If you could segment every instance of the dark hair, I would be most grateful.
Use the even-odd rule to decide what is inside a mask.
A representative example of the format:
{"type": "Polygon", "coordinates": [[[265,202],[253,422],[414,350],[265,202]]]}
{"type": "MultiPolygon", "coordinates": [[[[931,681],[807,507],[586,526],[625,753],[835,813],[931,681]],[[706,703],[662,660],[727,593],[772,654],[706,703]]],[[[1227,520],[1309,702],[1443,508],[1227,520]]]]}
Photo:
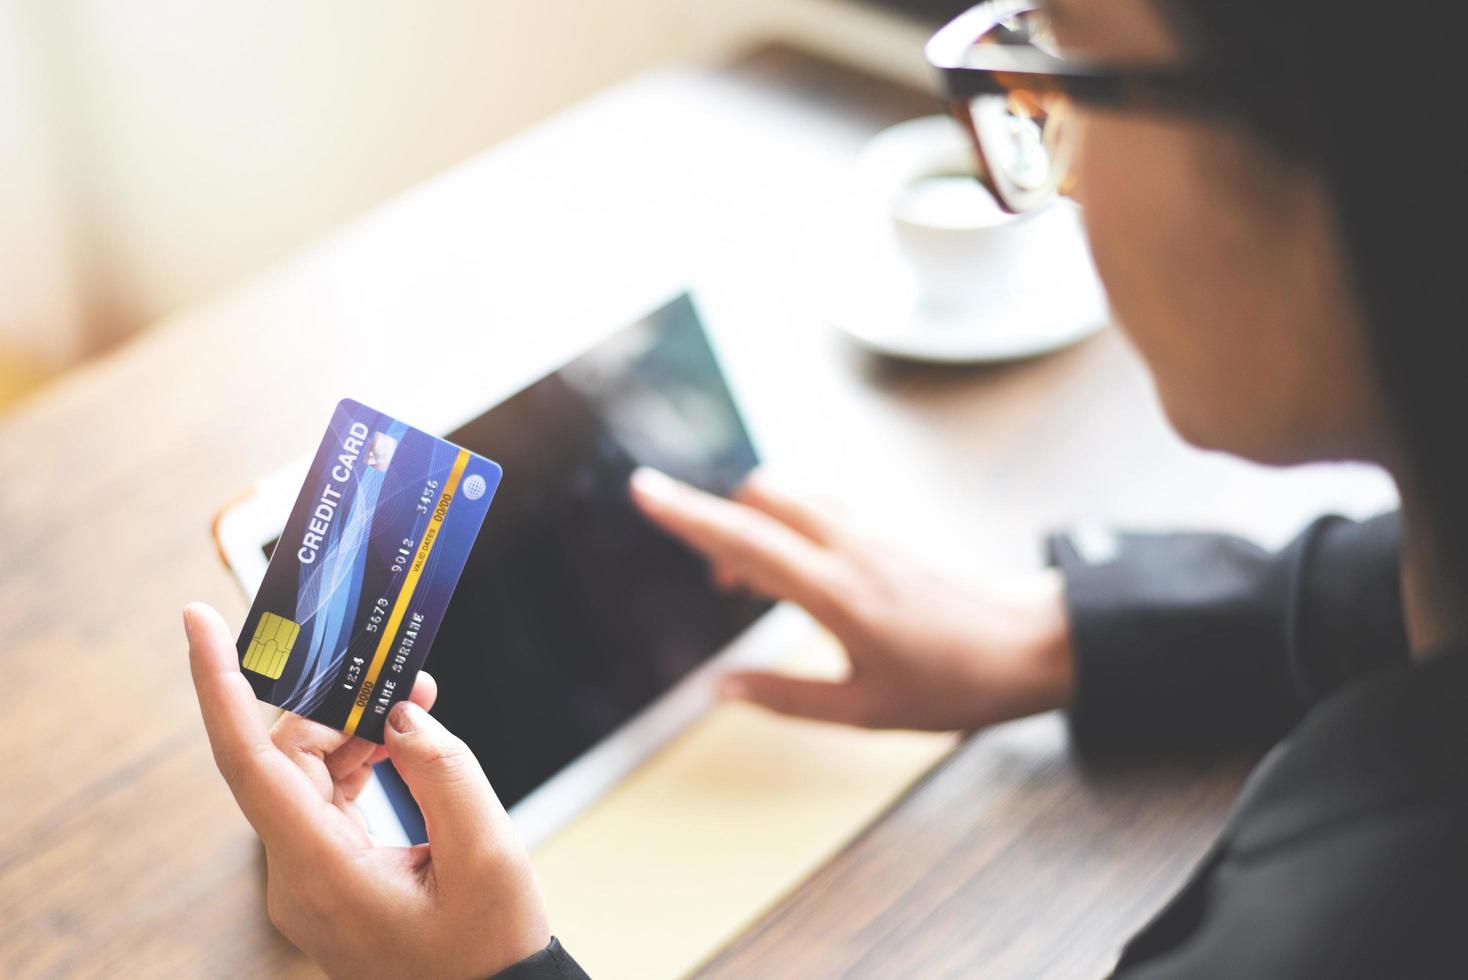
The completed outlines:
{"type": "Polygon", "coordinates": [[[1468,589],[1468,467],[1462,458],[1468,439],[1468,218],[1468,82],[1457,24],[1462,11],[1454,4],[1422,2],[1366,8],[1319,0],[1156,0],[1195,60],[1222,71],[1277,80],[1270,95],[1245,108],[1250,121],[1268,143],[1317,169],[1333,201],[1358,297],[1367,318],[1374,368],[1403,445],[1407,479],[1429,508],[1438,557],[1453,589],[1468,589]]]}

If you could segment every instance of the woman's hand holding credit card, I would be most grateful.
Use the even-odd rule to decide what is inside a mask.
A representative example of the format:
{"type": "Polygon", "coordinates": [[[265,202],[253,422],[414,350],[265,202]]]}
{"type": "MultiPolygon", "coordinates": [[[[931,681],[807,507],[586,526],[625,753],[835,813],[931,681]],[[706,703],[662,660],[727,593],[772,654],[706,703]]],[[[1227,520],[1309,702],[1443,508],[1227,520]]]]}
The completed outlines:
{"type": "Polygon", "coordinates": [[[216,763],[267,852],[267,901],[271,922],[333,976],[489,976],[545,948],[550,938],[542,899],[526,851],[469,747],[429,715],[437,685],[420,669],[499,479],[498,465],[358,404],[345,400],[338,406],[237,643],[217,611],[196,603],[183,611],[193,679],[216,763]],[[412,847],[376,846],[354,804],[375,763],[390,758],[423,812],[429,843],[412,847]],[[256,697],[293,710],[268,728],[256,708],[256,697]]]}

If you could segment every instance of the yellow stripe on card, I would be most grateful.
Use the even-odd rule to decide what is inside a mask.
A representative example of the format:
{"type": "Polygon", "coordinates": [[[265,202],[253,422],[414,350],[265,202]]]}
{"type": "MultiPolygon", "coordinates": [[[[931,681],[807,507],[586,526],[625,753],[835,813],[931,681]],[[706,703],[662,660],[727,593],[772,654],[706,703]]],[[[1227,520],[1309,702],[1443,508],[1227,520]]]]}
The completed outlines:
{"type": "Polygon", "coordinates": [[[468,450],[461,449],[454,463],[446,483],[423,534],[412,563],[409,567],[366,674],[361,681],[344,729],[347,734],[354,734],[359,724],[410,602],[431,550],[441,528],[449,506],[471,455],[468,450]]]}

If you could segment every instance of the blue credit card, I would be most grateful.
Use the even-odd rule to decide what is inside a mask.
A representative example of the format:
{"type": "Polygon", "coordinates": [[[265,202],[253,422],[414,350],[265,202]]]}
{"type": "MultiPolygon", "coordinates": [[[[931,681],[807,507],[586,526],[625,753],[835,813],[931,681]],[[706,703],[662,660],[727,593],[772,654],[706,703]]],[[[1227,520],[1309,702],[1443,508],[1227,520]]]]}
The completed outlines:
{"type": "Polygon", "coordinates": [[[496,463],[347,398],[339,403],[271,559],[237,643],[243,671],[259,699],[374,742],[381,742],[387,710],[408,695],[423,664],[500,481],[501,469],[496,463]]]}

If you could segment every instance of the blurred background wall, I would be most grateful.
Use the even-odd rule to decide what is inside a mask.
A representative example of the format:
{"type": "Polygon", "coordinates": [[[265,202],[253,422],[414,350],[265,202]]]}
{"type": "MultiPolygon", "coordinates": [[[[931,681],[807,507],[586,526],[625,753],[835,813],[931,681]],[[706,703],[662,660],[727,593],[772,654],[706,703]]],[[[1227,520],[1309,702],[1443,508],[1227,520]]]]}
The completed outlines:
{"type": "Polygon", "coordinates": [[[912,78],[925,78],[920,49],[932,11],[841,0],[253,0],[0,0],[0,396],[103,347],[282,258],[374,204],[623,77],[660,62],[714,62],[767,39],[792,42],[912,78]]]}

